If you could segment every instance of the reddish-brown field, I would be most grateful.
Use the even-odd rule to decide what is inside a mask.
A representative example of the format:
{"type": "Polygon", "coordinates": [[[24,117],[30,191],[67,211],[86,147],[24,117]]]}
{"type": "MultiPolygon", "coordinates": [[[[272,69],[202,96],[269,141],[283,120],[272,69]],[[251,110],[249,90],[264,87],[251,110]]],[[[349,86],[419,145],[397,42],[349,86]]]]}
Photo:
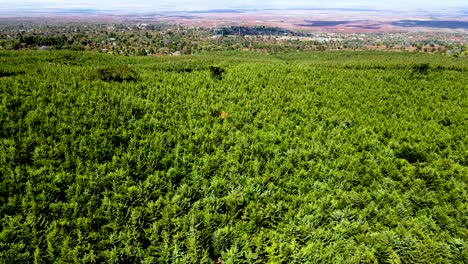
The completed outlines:
{"type": "Polygon", "coordinates": [[[457,32],[464,33],[468,32],[468,18],[437,17],[438,21],[442,21],[442,23],[435,23],[434,18],[419,14],[405,13],[397,13],[385,11],[361,11],[309,10],[287,11],[267,11],[220,13],[213,12],[178,15],[156,16],[154,19],[167,22],[173,22],[196,27],[250,26],[267,26],[285,28],[295,30],[303,30],[315,32],[358,33],[385,32],[409,32],[413,31],[434,32],[457,32]],[[415,21],[419,23],[412,24],[404,21],[415,21]]]}

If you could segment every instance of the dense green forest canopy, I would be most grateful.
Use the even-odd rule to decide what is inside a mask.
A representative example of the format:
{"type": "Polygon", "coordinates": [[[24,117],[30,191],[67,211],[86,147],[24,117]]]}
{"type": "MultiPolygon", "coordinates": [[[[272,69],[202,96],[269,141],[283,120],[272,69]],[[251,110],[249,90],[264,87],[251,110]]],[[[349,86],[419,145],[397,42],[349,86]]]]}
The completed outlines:
{"type": "Polygon", "coordinates": [[[0,53],[0,263],[386,263],[467,263],[468,259],[468,65],[467,59],[415,53],[355,52],[300,52],[271,55],[246,52],[205,53],[178,57],[126,57],[95,53],[36,51],[4,52],[0,53]]]}

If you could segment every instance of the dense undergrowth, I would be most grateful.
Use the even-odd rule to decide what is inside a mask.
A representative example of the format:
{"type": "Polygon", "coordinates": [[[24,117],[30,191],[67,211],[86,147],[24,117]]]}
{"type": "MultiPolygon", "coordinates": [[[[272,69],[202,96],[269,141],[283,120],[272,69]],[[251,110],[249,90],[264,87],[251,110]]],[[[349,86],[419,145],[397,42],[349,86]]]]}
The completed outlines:
{"type": "Polygon", "coordinates": [[[0,263],[374,263],[468,263],[468,64],[466,60],[425,54],[352,52],[298,53],[267,55],[251,53],[209,53],[171,58],[121,57],[90,53],[50,52],[0,52],[0,263]]]}

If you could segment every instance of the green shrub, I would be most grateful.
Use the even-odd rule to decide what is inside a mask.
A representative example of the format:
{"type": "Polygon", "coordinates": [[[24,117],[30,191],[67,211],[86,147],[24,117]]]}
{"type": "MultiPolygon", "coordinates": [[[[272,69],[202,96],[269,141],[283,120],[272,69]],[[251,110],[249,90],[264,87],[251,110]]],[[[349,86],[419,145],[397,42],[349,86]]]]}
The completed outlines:
{"type": "Polygon", "coordinates": [[[136,72],[125,65],[121,65],[119,66],[115,66],[111,67],[101,68],[97,70],[98,78],[101,80],[109,82],[121,82],[128,81],[126,82],[135,81],[139,78],[136,72]]]}
{"type": "Polygon", "coordinates": [[[20,75],[26,73],[23,71],[8,71],[1,69],[0,70],[0,78],[5,77],[10,77],[20,75]]]}
{"type": "Polygon", "coordinates": [[[423,63],[419,64],[413,65],[412,70],[413,73],[421,74],[425,75],[429,73],[430,69],[430,65],[427,63],[423,63]]]}
{"type": "Polygon", "coordinates": [[[426,154],[421,151],[418,149],[411,147],[407,146],[403,146],[397,153],[396,156],[399,158],[404,159],[411,163],[421,162],[425,162],[427,159],[426,154]]]}
{"type": "Polygon", "coordinates": [[[210,71],[213,78],[216,79],[221,80],[225,71],[223,68],[214,66],[210,66],[210,71]]]}

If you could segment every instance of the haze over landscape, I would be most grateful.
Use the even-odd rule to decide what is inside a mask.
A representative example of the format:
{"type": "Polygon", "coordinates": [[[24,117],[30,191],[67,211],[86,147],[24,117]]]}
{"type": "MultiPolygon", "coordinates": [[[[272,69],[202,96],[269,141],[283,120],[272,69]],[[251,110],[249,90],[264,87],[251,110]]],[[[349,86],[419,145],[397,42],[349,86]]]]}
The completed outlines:
{"type": "Polygon", "coordinates": [[[468,30],[468,4],[464,1],[456,0],[442,1],[423,1],[419,0],[409,2],[397,0],[379,2],[369,1],[348,1],[342,0],[326,2],[297,0],[289,1],[222,1],[204,0],[195,2],[189,1],[144,1],[140,0],[129,3],[125,1],[82,1],[78,3],[74,1],[34,1],[30,0],[21,2],[7,1],[2,1],[0,9],[0,19],[14,21],[38,20],[53,22],[91,21],[105,23],[124,21],[179,24],[192,27],[204,27],[211,28],[231,26],[265,26],[319,32],[341,32],[346,33],[426,31],[461,32],[468,30]]]}
{"type": "Polygon", "coordinates": [[[39,12],[44,12],[56,10],[70,10],[87,12],[92,11],[109,11],[136,12],[185,11],[192,11],[221,9],[225,10],[234,9],[292,9],[323,8],[353,9],[357,10],[361,9],[386,10],[403,10],[412,11],[416,10],[433,11],[457,10],[459,12],[465,12],[468,8],[467,1],[461,0],[437,1],[421,1],[423,0],[409,1],[394,0],[388,1],[369,1],[371,0],[359,1],[354,0],[348,1],[343,0],[327,1],[310,1],[300,0],[286,1],[282,0],[270,1],[252,1],[240,0],[228,1],[224,0],[218,1],[211,0],[191,1],[144,1],[140,0],[128,2],[129,1],[111,1],[107,0],[101,1],[55,1],[49,0],[35,1],[29,0],[27,1],[0,1],[2,13],[39,12]]]}

